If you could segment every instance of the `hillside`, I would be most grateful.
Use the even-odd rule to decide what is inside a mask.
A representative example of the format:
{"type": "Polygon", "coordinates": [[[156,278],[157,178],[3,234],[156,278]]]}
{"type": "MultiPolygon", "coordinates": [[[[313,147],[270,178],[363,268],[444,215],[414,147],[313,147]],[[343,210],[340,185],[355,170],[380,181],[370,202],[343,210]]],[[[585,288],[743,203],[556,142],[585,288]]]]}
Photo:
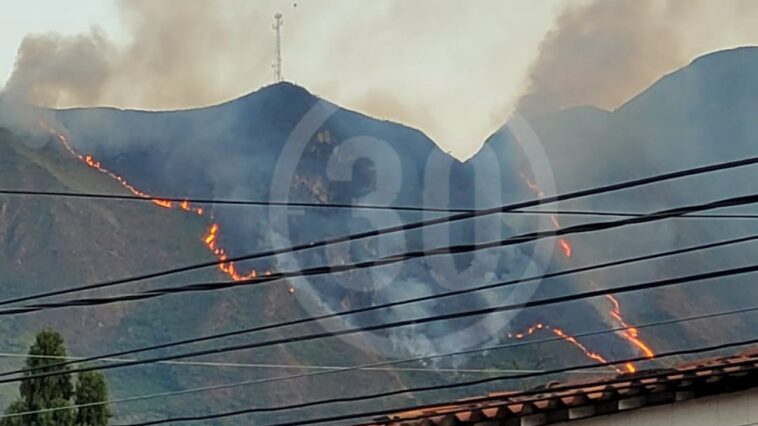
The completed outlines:
{"type": "MultiPolygon", "coordinates": [[[[531,118],[552,163],[559,189],[565,192],[602,183],[614,182],[758,155],[758,129],[754,119],[758,110],[758,48],[747,47],[712,53],[695,60],[688,66],[666,76],[614,111],[603,111],[590,107],[578,107],[547,116],[531,118]]],[[[587,248],[587,259],[595,260],[675,248],[755,234],[758,229],[756,221],[746,220],[728,221],[694,219],[672,221],[646,226],[638,232],[614,232],[575,241],[587,248]]],[[[642,212],[727,198],[756,192],[755,168],[745,168],[696,178],[684,179],[633,191],[568,203],[567,208],[642,212]]],[[[647,297],[629,295],[628,300],[645,320],[692,315],[704,312],[734,309],[758,297],[753,286],[742,277],[731,280],[697,283],[680,288],[650,293],[647,297]]],[[[748,264],[758,251],[758,244],[747,244],[671,259],[666,262],[603,276],[604,280],[615,279],[622,283],[738,266],[748,264]]],[[[743,337],[749,333],[755,316],[724,318],[724,323],[710,328],[703,322],[667,332],[672,338],[700,342],[743,337]]],[[[746,206],[738,209],[723,209],[717,213],[757,213],[758,206],[746,206]]]]}
{"type": "MultiPolygon", "coordinates": [[[[509,130],[493,134],[479,154],[463,164],[451,158],[420,131],[346,110],[290,83],[279,83],[211,108],[166,112],[127,111],[105,108],[51,111],[76,150],[88,154],[144,192],[159,196],[468,208],[493,206],[533,198],[550,187],[523,146],[509,130]]],[[[21,352],[31,333],[43,324],[55,324],[65,333],[74,354],[90,354],[370,305],[416,296],[517,278],[536,271],[560,269],[756,233],[756,222],[691,219],[659,223],[447,258],[431,258],[388,267],[201,294],[184,294],[143,302],[30,315],[0,322],[6,331],[4,346],[21,352]]],[[[36,199],[0,197],[2,298],[214,259],[201,241],[212,221],[220,225],[219,243],[233,256],[418,220],[422,213],[351,210],[208,206],[203,217],[142,203],[36,199]]],[[[664,78],[614,112],[584,106],[528,119],[550,164],[557,191],[563,192],[756,154],[758,96],[758,49],[747,48],[711,54],[664,78]]],[[[337,339],[206,358],[199,361],[276,364],[261,368],[243,367],[159,366],[110,374],[116,397],[292,374],[303,371],[283,365],[341,366],[502,343],[539,322],[571,333],[735,308],[758,296],[750,283],[736,278],[620,297],[617,301],[601,299],[521,312],[516,316],[393,330],[350,341],[337,339]]],[[[525,298],[619,285],[741,265],[754,258],[758,245],[748,245],[518,287],[365,315],[324,325],[328,330],[494,305],[525,298]]],[[[417,371],[366,371],[353,374],[349,382],[331,377],[240,388],[125,405],[116,414],[136,412],[128,420],[246,407],[300,401],[342,394],[442,382],[478,376],[417,371]]],[[[497,238],[556,226],[549,217],[503,216],[357,242],[329,250],[319,249],[238,266],[239,270],[290,270],[327,263],[340,264],[416,249],[497,238]]],[[[0,148],[0,187],[122,193],[123,186],[70,156],[51,138],[38,150],[39,137],[4,131],[0,148]]],[[[565,208],[643,212],[755,192],[755,171],[747,170],[678,181],[565,204],[565,208]]],[[[579,345],[563,342],[438,362],[430,367],[493,367],[529,369],[588,362],[579,345]]],[[[656,350],[741,337],[751,329],[755,317],[743,316],[712,323],[643,330],[642,339],[656,350]]],[[[585,347],[610,359],[641,355],[631,339],[617,334],[581,340],[585,347]]],[[[229,279],[218,271],[174,277],[163,283],[229,279]]],[[[562,216],[560,225],[599,220],[562,216]]],[[[262,336],[228,339],[225,344],[247,342],[262,336]]],[[[116,295],[148,284],[101,292],[116,295]]],[[[441,395],[425,394],[411,397],[420,403],[441,395]]],[[[443,397],[465,395],[465,389],[443,397]]],[[[503,387],[499,384],[470,392],[503,387]]]]}
{"type": "MultiPolygon", "coordinates": [[[[195,110],[150,113],[109,109],[59,111],[56,116],[67,129],[73,143],[149,192],[163,195],[215,197],[220,199],[285,200],[325,203],[349,203],[406,206],[483,207],[532,198],[534,193],[525,182],[532,170],[518,161],[523,155],[517,145],[461,164],[438,149],[423,133],[399,124],[377,120],[332,104],[290,83],[279,83],[214,107],[195,110]]],[[[292,282],[300,295],[308,295],[307,303],[333,310],[391,301],[412,294],[431,293],[458,287],[465,282],[492,282],[522,275],[529,266],[534,245],[525,245],[501,253],[491,250],[483,254],[458,256],[454,262],[417,260],[399,266],[292,282]]],[[[284,245],[303,243],[419,219],[420,213],[316,209],[285,211],[281,207],[267,208],[212,207],[211,213],[221,224],[220,240],[235,255],[284,245]]],[[[345,263],[417,248],[486,240],[526,230],[538,223],[533,218],[491,217],[480,220],[475,233],[470,223],[360,242],[329,251],[317,250],[241,266],[283,270],[327,263],[345,263]]],[[[368,314],[356,319],[363,325],[416,315],[499,303],[514,295],[510,291],[477,294],[439,304],[425,304],[395,311],[368,314]]],[[[399,357],[408,352],[420,354],[449,350],[460,345],[453,339],[418,339],[401,330],[389,332],[390,344],[383,349],[399,357]]],[[[448,335],[462,327],[439,324],[428,336],[448,335]]],[[[475,333],[483,342],[499,338],[483,328],[475,333]]],[[[576,327],[600,318],[576,318],[576,327]]],[[[550,253],[542,253],[541,267],[548,263],[550,253]]],[[[542,251],[552,251],[554,243],[540,245],[542,251]]],[[[539,224],[551,226],[546,217],[539,224]]]]}
{"type": "MultiPolygon", "coordinates": [[[[208,260],[208,256],[197,243],[205,225],[191,216],[179,217],[163,214],[145,203],[113,203],[9,196],[0,198],[0,234],[3,250],[0,259],[2,274],[1,294],[3,299],[132,275],[142,271],[163,269],[168,264],[208,260]]],[[[175,319],[158,317],[161,313],[155,307],[137,310],[135,306],[119,305],[112,307],[28,315],[3,319],[3,347],[9,351],[24,352],[33,332],[45,325],[54,325],[64,333],[74,354],[89,354],[116,347],[137,337],[148,340],[158,337],[175,319]]],[[[4,188],[122,193],[123,188],[65,156],[52,140],[39,142],[47,145],[41,148],[21,142],[29,136],[20,137],[2,129],[0,135],[0,180],[4,188]]],[[[18,365],[19,360],[3,359],[4,368],[18,365]]],[[[196,324],[203,319],[195,317],[180,320],[196,324]]],[[[211,271],[201,274],[208,278],[215,278],[217,274],[211,271]]],[[[13,389],[5,387],[7,397],[13,389]]],[[[144,288],[145,283],[133,287],[144,288]]]]}
{"type": "MultiPolygon", "coordinates": [[[[5,196],[0,199],[0,237],[3,241],[0,256],[0,299],[91,283],[215,259],[201,243],[208,224],[204,217],[161,209],[149,203],[38,198],[5,196]]],[[[163,299],[135,304],[121,304],[92,308],[75,308],[3,318],[0,322],[3,331],[0,347],[6,353],[24,353],[35,332],[43,326],[53,326],[64,333],[70,354],[85,356],[137,347],[286,319],[303,313],[293,302],[283,285],[262,289],[245,289],[243,298],[230,296],[230,291],[163,299]]],[[[0,180],[2,187],[120,194],[125,192],[123,187],[65,153],[52,139],[39,141],[39,136],[17,135],[0,128],[0,180]]],[[[135,395],[289,374],[293,370],[280,367],[267,369],[164,366],[108,371],[113,399],[135,395]]],[[[276,365],[322,363],[330,365],[341,363],[344,356],[358,362],[371,362],[372,358],[338,345],[318,350],[318,345],[308,348],[275,349],[207,358],[203,361],[223,361],[229,363],[260,363],[276,365]]],[[[169,407],[161,400],[130,403],[113,407],[118,420],[131,421],[188,412],[209,404],[229,409],[246,403],[220,391],[174,398],[169,407]],[[118,413],[138,413],[123,417],[118,413]]],[[[226,279],[220,272],[209,270],[118,288],[88,292],[88,296],[124,293],[163,284],[226,279]]],[[[312,385],[302,381],[296,384],[285,384],[261,399],[259,394],[264,387],[235,389],[235,396],[258,395],[257,400],[273,403],[305,398],[298,392],[312,385]]],[[[23,358],[1,357],[0,370],[20,368],[23,358]]],[[[378,371],[367,377],[366,387],[394,380],[378,371]]],[[[14,386],[5,386],[0,397],[0,404],[6,405],[16,392],[14,386]]],[[[225,339],[225,345],[246,340],[225,339]]],[[[319,389],[328,395],[329,389],[318,383],[319,389]]]]}
{"type": "MultiPolygon", "coordinates": [[[[419,131],[337,108],[294,85],[279,84],[220,106],[199,110],[157,113],[105,109],[57,111],[58,124],[76,149],[93,157],[143,191],[160,196],[195,196],[252,199],[281,199],[283,185],[285,199],[321,202],[358,202],[401,205],[442,205],[481,206],[534,196],[520,175],[530,170],[503,170],[511,176],[501,179],[498,161],[486,160],[483,167],[459,163],[442,153],[419,131]],[[276,176],[276,161],[303,113],[317,105],[328,108],[328,119],[309,133],[299,162],[284,180],[276,176]],[[476,178],[505,182],[501,191],[470,191],[476,178]],[[419,191],[424,180],[450,185],[432,193],[419,191]],[[344,142],[367,136],[370,145],[348,147],[344,142]],[[385,141],[398,156],[389,155],[379,141],[385,141]],[[431,169],[424,164],[432,154],[438,158],[431,169]],[[385,180],[391,177],[394,186],[387,190],[385,180]]],[[[259,287],[196,295],[182,295],[118,306],[125,313],[101,338],[93,339],[87,334],[92,322],[66,333],[74,342],[72,354],[103,352],[92,348],[115,350],[295,318],[331,310],[342,310],[455,287],[463,281],[480,284],[479,276],[490,282],[524,274],[533,246],[527,246],[498,256],[460,257],[454,264],[414,262],[398,271],[361,272],[259,287]],[[294,297],[286,288],[297,288],[294,297]]],[[[97,263],[90,281],[157,269],[158,259],[142,248],[146,245],[162,254],[164,268],[188,263],[208,256],[201,242],[211,217],[223,227],[218,241],[234,256],[263,248],[313,240],[420,218],[418,213],[355,212],[326,210],[293,211],[284,230],[278,222],[282,210],[232,207],[211,208],[203,218],[139,203],[132,206],[140,211],[123,211],[124,203],[104,204],[114,223],[78,222],[71,235],[84,235],[98,229],[120,230],[119,240],[141,255],[133,257],[130,251],[97,263]],[[130,273],[109,273],[113,262],[128,264],[130,273]],[[131,241],[132,229],[155,241],[131,241]],[[164,222],[145,227],[153,216],[164,222]]],[[[465,322],[439,324],[422,331],[403,329],[348,342],[334,339],[309,344],[200,359],[230,363],[299,364],[322,366],[356,365],[408,354],[429,354],[501,341],[504,335],[544,318],[559,319],[568,330],[601,321],[601,315],[574,316],[556,310],[549,315],[531,316],[512,324],[465,322]]],[[[209,402],[221,410],[247,406],[245,394],[262,403],[282,403],[340,394],[346,385],[342,380],[314,379],[234,389],[235,399],[224,391],[176,397],[168,404],[161,400],[139,402],[117,407],[116,413],[130,413],[139,406],[139,419],[190,412],[204,413],[209,402]]],[[[115,397],[292,374],[293,368],[158,367],[112,373],[115,397]]],[[[318,252],[238,266],[240,270],[284,270],[327,262],[339,263],[415,247],[470,239],[471,228],[466,225],[431,234],[412,233],[405,239],[355,244],[347,251],[318,252]]],[[[125,190],[105,175],[82,164],[51,139],[44,149],[31,151],[46,170],[57,164],[56,173],[72,177],[63,184],[39,184],[43,187],[119,194],[125,190]]],[[[332,327],[368,324],[497,303],[513,294],[509,292],[491,292],[436,304],[428,304],[358,317],[332,327]]],[[[441,376],[418,365],[423,371],[396,372],[366,371],[351,381],[356,391],[446,382],[462,377],[479,378],[482,373],[441,376]]],[[[441,360],[438,366],[492,365],[507,368],[531,368],[534,364],[559,363],[563,360],[539,353],[533,346],[474,359],[441,360]]],[[[507,223],[496,217],[475,235],[481,241],[493,238],[497,224],[502,235],[527,228],[532,221],[524,217],[507,223]]],[[[58,268],[48,270],[60,280],[81,261],[111,248],[86,246],[93,251],[59,263],[58,268]]],[[[33,315],[37,323],[18,326],[28,335],[49,317],[33,315]]],[[[581,351],[573,349],[563,359],[585,362],[581,351]]],[[[202,280],[202,275],[175,276],[174,281],[202,280]]],[[[19,151],[28,138],[21,136],[10,147],[19,151]]],[[[71,240],[61,240],[59,251],[68,251],[71,240]]],[[[108,318],[111,306],[95,310],[108,318]]],[[[7,187],[24,187],[15,180],[8,179],[7,187]]],[[[436,396],[429,393],[419,396],[420,403],[436,396]]],[[[402,395],[386,403],[408,402],[402,395]]],[[[119,294],[127,289],[113,289],[102,294],[119,294]]],[[[28,238],[44,240],[44,236],[31,233],[28,238]]],[[[13,283],[6,288],[25,294],[13,283]]],[[[245,336],[225,343],[250,341],[245,336]]],[[[70,318],[71,309],[57,314],[70,318]]],[[[464,390],[443,396],[466,395],[464,390]]],[[[20,269],[27,275],[33,267],[20,269]]]]}

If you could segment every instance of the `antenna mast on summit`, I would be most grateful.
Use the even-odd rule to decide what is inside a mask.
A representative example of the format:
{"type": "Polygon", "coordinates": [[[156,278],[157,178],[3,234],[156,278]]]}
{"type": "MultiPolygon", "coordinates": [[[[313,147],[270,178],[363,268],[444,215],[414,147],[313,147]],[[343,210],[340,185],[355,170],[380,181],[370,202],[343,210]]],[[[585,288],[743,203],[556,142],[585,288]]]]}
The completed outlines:
{"type": "Polygon", "coordinates": [[[275,82],[281,82],[284,80],[282,74],[282,63],[281,40],[281,28],[283,24],[283,15],[280,13],[276,13],[274,17],[276,21],[272,27],[276,31],[275,42],[275,62],[272,66],[274,72],[275,82]]]}

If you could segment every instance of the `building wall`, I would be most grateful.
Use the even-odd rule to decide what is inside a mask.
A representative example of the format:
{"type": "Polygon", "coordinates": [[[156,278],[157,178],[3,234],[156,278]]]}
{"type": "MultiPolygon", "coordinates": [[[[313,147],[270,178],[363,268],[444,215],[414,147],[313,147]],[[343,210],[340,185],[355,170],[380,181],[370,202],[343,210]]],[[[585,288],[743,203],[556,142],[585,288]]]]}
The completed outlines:
{"type": "Polygon", "coordinates": [[[569,426],[718,426],[758,426],[758,388],[753,390],[696,399],[658,406],[625,411],[609,415],[589,418],[585,420],[576,420],[559,424],[569,426]]]}

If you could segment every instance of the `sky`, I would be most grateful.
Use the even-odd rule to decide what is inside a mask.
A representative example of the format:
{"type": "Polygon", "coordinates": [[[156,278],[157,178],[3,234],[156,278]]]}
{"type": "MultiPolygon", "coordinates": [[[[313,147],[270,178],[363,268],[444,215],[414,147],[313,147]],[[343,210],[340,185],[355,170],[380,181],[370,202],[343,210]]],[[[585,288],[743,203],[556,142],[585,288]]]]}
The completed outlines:
{"type": "Polygon", "coordinates": [[[47,0],[24,0],[26,1],[6,2],[0,9],[0,82],[6,81],[12,72],[17,50],[24,37],[29,34],[55,32],[65,34],[75,34],[87,31],[94,25],[100,25],[115,33],[122,33],[114,2],[109,0],[103,1],[81,0],[68,0],[64,2],[47,0]]]}
{"type": "Polygon", "coordinates": [[[210,105],[235,98],[273,82],[272,64],[274,48],[273,14],[283,12],[283,66],[284,78],[342,106],[421,129],[444,149],[463,159],[473,154],[487,137],[508,119],[514,108],[562,108],[586,103],[611,109],[703,52],[758,42],[758,7],[750,0],[714,2],[707,0],[575,0],[571,1],[481,0],[472,3],[453,0],[255,0],[29,0],[3,5],[0,11],[0,82],[5,81],[6,91],[36,105],[56,107],[104,105],[148,110],[179,109],[210,105]]]}
{"type": "MultiPolygon", "coordinates": [[[[327,0],[323,1],[264,1],[251,2],[229,1],[228,5],[247,3],[238,8],[242,29],[236,34],[221,36],[213,49],[228,49],[228,55],[217,59],[218,68],[210,77],[226,81],[215,85],[216,90],[187,100],[169,95],[165,99],[125,97],[115,93],[92,102],[66,99],[42,103],[60,107],[98,104],[141,109],[166,109],[202,106],[228,100],[271,83],[274,37],[271,26],[275,12],[284,13],[283,39],[285,79],[305,87],[314,93],[346,107],[421,128],[440,144],[463,155],[474,150],[487,136],[507,118],[509,103],[522,89],[528,68],[536,53],[536,47],[552,23],[559,8],[557,2],[485,1],[480,5],[498,13],[480,13],[482,9],[468,7],[457,1],[419,2],[327,0]],[[468,126],[452,126],[443,133],[436,122],[476,121],[468,126]],[[491,114],[492,105],[504,112],[497,116],[491,114]],[[470,84],[478,81],[491,81],[493,86],[470,84]],[[471,128],[481,129],[470,135],[471,128]]],[[[34,0],[4,5],[0,18],[0,77],[4,82],[11,74],[19,46],[25,35],[53,33],[68,35],[87,33],[93,25],[101,28],[114,45],[128,45],[130,34],[123,24],[130,8],[110,0],[34,0]]],[[[190,66],[206,67],[205,63],[185,63],[190,66]]],[[[198,62],[206,62],[206,58],[198,55],[198,62]]],[[[161,9],[155,15],[169,12],[161,9]]],[[[183,4],[200,2],[189,0],[183,4]]]]}

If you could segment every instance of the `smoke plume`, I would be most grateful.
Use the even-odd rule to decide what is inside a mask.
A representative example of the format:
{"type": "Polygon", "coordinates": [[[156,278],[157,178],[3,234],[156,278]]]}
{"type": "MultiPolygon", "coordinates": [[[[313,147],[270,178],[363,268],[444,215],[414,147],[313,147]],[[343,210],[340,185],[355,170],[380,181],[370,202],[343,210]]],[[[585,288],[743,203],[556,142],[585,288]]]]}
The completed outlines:
{"type": "Polygon", "coordinates": [[[726,4],[716,4],[707,0],[632,0],[591,1],[579,6],[567,8],[559,17],[553,30],[548,33],[540,46],[539,56],[531,68],[529,90],[519,103],[519,109],[529,115],[579,105],[592,105],[607,109],[615,108],[643,90],[662,76],[685,65],[697,56],[710,51],[732,47],[736,44],[758,41],[758,31],[752,23],[758,16],[758,11],[746,1],[737,1],[726,4]]]}
{"type": "Polygon", "coordinates": [[[661,77],[706,52],[758,41],[757,10],[749,0],[722,3],[705,0],[610,0],[563,3],[486,0],[474,7],[453,0],[356,2],[342,0],[302,1],[269,0],[251,1],[116,0],[120,20],[127,38],[114,38],[98,28],[81,35],[44,34],[27,36],[19,48],[15,70],[7,83],[4,96],[40,106],[59,107],[104,105],[140,109],[180,109],[210,105],[240,96],[272,81],[273,33],[271,26],[274,12],[284,12],[284,77],[336,103],[377,117],[398,121],[422,129],[435,141],[461,159],[472,155],[486,138],[507,120],[516,103],[527,112],[559,109],[580,104],[590,104],[613,109],[661,77]]]}
{"type": "Polygon", "coordinates": [[[101,29],[94,28],[87,34],[68,36],[56,34],[30,35],[20,44],[14,71],[6,85],[5,94],[9,98],[40,106],[82,106],[107,105],[128,106],[149,109],[171,109],[205,105],[240,95],[240,91],[251,87],[240,87],[240,82],[255,81],[254,74],[268,73],[268,58],[261,49],[245,49],[244,41],[254,40],[250,27],[264,24],[249,2],[236,4],[234,9],[219,1],[206,2],[122,0],[117,3],[121,20],[131,38],[126,44],[113,43],[101,29]]]}
{"type": "Polygon", "coordinates": [[[368,3],[337,0],[319,2],[270,0],[186,1],[119,0],[116,5],[126,38],[110,36],[100,29],[72,37],[58,34],[29,35],[19,48],[15,70],[6,87],[6,95],[40,106],[61,107],[102,105],[141,109],[180,109],[210,105],[240,96],[272,81],[273,33],[271,26],[274,12],[284,12],[284,78],[339,104],[378,117],[399,121],[424,130],[435,140],[453,150],[460,146],[477,146],[507,118],[507,109],[492,122],[489,105],[501,106],[516,95],[537,44],[550,23],[552,5],[523,6],[516,2],[486,0],[477,9],[453,0],[410,2],[395,0],[368,3]],[[464,38],[446,29],[458,26],[470,35],[464,38]],[[509,36],[509,31],[520,34],[518,39],[509,36]]]}

